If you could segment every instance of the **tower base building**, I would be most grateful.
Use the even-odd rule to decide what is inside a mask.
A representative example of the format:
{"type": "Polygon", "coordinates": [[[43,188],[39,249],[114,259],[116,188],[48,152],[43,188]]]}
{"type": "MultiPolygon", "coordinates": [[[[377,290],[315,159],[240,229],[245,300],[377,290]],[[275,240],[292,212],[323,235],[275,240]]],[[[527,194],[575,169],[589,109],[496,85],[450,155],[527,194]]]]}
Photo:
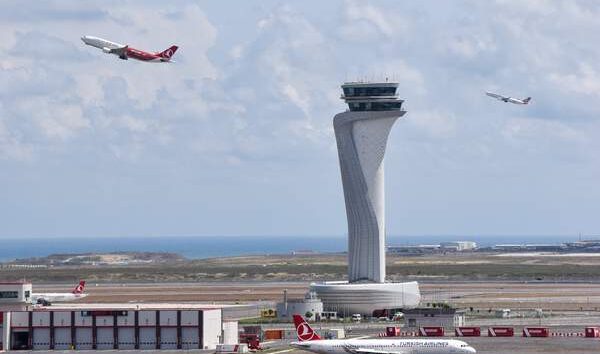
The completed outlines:
{"type": "Polygon", "coordinates": [[[348,282],[335,282],[311,285],[311,290],[315,291],[324,304],[325,310],[334,310],[371,315],[374,310],[398,308],[410,308],[418,306],[421,297],[417,282],[397,283],[387,283],[385,264],[385,205],[384,182],[384,158],[388,136],[395,121],[407,112],[401,109],[403,101],[399,99],[397,93],[398,83],[373,83],[355,82],[342,85],[343,93],[342,97],[348,105],[349,109],[336,115],[333,121],[338,151],[348,225],[348,282]]]}
{"type": "Polygon", "coordinates": [[[343,281],[334,281],[336,282],[315,283],[311,284],[310,289],[316,293],[321,300],[325,311],[335,311],[341,315],[346,315],[359,314],[371,316],[375,310],[392,309],[405,309],[418,307],[421,297],[419,287],[417,281],[398,283],[350,283],[343,281]]]}

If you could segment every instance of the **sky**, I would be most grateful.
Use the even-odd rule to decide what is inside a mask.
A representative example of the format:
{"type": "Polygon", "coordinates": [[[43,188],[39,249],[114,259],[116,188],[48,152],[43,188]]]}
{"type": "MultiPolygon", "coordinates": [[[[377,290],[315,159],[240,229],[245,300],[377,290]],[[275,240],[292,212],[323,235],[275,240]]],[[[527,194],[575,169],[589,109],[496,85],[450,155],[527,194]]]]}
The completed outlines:
{"type": "Polygon", "coordinates": [[[345,109],[339,85],[348,80],[397,80],[407,114],[393,126],[386,155],[386,196],[388,235],[599,235],[600,173],[600,49],[596,37],[600,30],[600,4],[596,1],[496,0],[430,1],[272,1],[60,1],[0,1],[0,237],[58,237],[250,235],[345,235],[346,217],[331,117],[345,109]],[[161,51],[176,43],[180,48],[170,64],[155,64],[121,60],[80,42],[81,35],[97,36],[145,50],[161,51]],[[517,97],[533,96],[529,106],[508,105],[485,96],[486,89],[517,97]]]}

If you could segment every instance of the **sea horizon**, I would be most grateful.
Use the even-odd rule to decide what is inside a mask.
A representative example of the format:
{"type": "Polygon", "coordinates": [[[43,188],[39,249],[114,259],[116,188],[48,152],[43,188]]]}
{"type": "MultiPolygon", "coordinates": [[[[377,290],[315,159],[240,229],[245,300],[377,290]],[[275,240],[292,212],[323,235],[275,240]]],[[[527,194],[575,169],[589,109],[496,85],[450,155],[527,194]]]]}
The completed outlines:
{"type": "MultiPolygon", "coordinates": [[[[51,254],[73,253],[128,252],[161,252],[176,253],[190,259],[251,255],[286,254],[302,250],[323,253],[345,252],[347,248],[347,240],[345,235],[323,236],[307,235],[305,236],[171,236],[83,237],[42,237],[0,238],[0,262],[26,258],[47,256],[51,254]]],[[[584,239],[593,239],[593,236],[565,235],[488,235],[480,236],[458,235],[393,235],[387,237],[386,244],[390,246],[405,245],[432,244],[448,241],[473,241],[483,247],[498,244],[557,244],[584,239]]]]}

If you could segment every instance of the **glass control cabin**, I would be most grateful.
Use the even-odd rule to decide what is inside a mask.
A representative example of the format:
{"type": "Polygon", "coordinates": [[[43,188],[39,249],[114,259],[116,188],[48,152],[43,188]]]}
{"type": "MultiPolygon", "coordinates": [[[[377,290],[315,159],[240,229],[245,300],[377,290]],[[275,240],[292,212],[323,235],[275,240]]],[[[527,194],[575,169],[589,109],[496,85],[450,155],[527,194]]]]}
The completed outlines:
{"type": "Polygon", "coordinates": [[[376,83],[350,82],[342,85],[343,93],[341,97],[348,105],[350,111],[401,111],[403,101],[398,98],[397,92],[398,83],[389,83],[391,82],[376,83]]]}

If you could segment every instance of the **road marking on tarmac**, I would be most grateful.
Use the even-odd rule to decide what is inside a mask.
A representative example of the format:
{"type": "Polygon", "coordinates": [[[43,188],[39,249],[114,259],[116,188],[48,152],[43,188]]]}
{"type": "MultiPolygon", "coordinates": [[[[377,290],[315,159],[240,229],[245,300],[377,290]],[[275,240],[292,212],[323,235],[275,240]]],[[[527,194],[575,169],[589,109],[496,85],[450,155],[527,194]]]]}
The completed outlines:
{"type": "Polygon", "coordinates": [[[368,335],[366,336],[362,336],[354,338],[352,339],[363,339],[372,337],[368,335]]]}
{"type": "Polygon", "coordinates": [[[277,351],[270,353],[271,354],[276,354],[289,352],[294,350],[293,348],[291,349],[289,349],[277,351]]]}

